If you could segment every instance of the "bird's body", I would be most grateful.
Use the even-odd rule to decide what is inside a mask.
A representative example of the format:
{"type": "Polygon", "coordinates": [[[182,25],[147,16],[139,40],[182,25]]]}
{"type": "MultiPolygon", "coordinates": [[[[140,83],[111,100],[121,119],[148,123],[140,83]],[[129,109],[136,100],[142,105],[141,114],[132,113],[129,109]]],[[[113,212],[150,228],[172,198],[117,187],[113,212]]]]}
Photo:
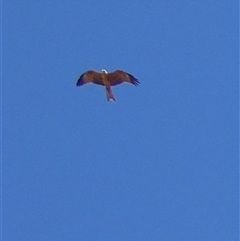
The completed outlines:
{"type": "Polygon", "coordinates": [[[92,83],[105,86],[106,90],[107,100],[111,100],[111,99],[115,101],[115,99],[113,95],[111,90],[111,86],[114,86],[122,83],[125,82],[133,84],[136,86],[139,84],[139,81],[132,75],[128,73],[121,70],[117,70],[113,72],[109,73],[104,69],[103,69],[101,73],[91,70],[88,71],[82,74],[79,78],[76,85],[81,86],[88,83],[92,83]]]}

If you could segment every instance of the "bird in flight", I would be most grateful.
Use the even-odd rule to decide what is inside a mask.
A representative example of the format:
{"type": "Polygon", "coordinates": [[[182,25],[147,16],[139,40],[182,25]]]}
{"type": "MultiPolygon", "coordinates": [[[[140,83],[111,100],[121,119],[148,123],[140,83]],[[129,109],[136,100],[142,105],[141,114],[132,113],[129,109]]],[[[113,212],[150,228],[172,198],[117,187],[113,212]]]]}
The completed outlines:
{"type": "Polygon", "coordinates": [[[92,83],[100,85],[105,86],[107,98],[108,101],[111,100],[115,101],[115,99],[112,92],[111,87],[112,86],[118,85],[124,82],[133,84],[133,85],[137,86],[140,82],[132,75],[128,73],[121,70],[117,70],[113,72],[109,73],[104,69],[100,72],[101,73],[91,70],[90,70],[82,74],[79,78],[76,84],[77,86],[81,86],[88,83],[92,83]]]}

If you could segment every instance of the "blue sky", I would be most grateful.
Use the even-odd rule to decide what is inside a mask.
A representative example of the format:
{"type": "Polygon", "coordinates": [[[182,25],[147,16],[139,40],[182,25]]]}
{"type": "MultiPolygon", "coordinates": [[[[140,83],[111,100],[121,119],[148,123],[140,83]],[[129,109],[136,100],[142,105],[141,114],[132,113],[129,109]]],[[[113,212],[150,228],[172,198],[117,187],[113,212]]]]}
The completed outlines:
{"type": "Polygon", "coordinates": [[[92,240],[116,241],[121,240],[182,241],[215,241],[238,240],[238,42],[238,1],[212,0],[193,1],[188,0],[134,1],[93,1],[22,1],[10,0],[2,3],[3,36],[2,43],[3,62],[2,66],[3,118],[2,170],[3,194],[3,240],[46,241],[58,240],[67,241],[92,240]],[[107,102],[104,88],[91,84],[76,88],[76,82],[81,73],[92,68],[98,71],[103,68],[112,71],[116,69],[122,69],[136,76],[141,84],[137,87],[125,84],[112,88],[117,102],[107,102]]]}

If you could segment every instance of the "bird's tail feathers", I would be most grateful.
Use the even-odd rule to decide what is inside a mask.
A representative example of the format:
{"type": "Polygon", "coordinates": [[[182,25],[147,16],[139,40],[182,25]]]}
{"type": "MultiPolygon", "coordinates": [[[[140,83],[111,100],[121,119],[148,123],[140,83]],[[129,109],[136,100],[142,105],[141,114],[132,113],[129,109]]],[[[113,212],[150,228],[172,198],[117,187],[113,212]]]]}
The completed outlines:
{"type": "Polygon", "coordinates": [[[107,100],[109,101],[110,100],[116,101],[111,90],[110,86],[107,86],[106,89],[107,100]]]}

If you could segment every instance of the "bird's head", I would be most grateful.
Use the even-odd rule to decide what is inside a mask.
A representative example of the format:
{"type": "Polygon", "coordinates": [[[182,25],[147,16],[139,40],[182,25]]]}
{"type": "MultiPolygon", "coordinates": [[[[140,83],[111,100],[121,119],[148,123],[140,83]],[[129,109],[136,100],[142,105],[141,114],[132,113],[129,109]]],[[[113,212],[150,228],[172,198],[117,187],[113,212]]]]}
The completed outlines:
{"type": "Polygon", "coordinates": [[[102,71],[102,73],[108,74],[108,72],[104,69],[100,70],[102,71]]]}

